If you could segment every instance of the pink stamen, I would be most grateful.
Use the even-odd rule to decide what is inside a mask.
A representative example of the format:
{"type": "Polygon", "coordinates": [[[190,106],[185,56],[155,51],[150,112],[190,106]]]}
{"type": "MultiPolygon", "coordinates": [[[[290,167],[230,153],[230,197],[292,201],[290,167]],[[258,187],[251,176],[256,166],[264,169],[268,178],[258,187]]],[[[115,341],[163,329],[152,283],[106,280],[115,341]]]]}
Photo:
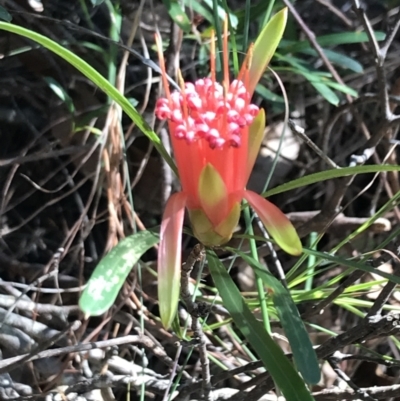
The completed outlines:
{"type": "MultiPolygon", "coordinates": [[[[248,69],[252,55],[251,50],[247,55],[245,61],[237,79],[229,83],[228,44],[228,23],[227,18],[224,23],[223,54],[223,84],[215,82],[215,37],[211,36],[211,78],[200,79],[193,83],[185,83],[179,71],[178,76],[181,91],[175,91],[171,93],[166,89],[167,99],[158,99],[155,111],[157,117],[162,120],[170,120],[173,124],[171,130],[176,139],[185,140],[190,144],[200,140],[206,141],[211,149],[220,149],[224,147],[240,147],[243,133],[252,123],[259,110],[257,106],[250,103],[250,94],[243,79],[248,80],[248,69]]],[[[166,86],[165,69],[161,51],[159,46],[160,63],[163,73],[163,81],[166,86]]],[[[161,39],[157,38],[158,46],[161,39]]]]}

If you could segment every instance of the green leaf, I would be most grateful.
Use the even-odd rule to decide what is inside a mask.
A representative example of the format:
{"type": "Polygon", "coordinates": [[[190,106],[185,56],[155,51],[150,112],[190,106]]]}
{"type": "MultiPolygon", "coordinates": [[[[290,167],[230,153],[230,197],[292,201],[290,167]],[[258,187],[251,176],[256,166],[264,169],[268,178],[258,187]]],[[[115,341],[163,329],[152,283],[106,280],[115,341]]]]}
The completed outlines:
{"type": "Polygon", "coordinates": [[[343,85],[336,82],[331,81],[327,81],[326,84],[327,85],[337,90],[350,95],[353,97],[358,97],[358,93],[353,89],[346,85],[343,85]]]}
{"type": "MultiPolygon", "coordinates": [[[[349,32],[334,34],[326,35],[318,37],[316,39],[320,46],[324,47],[327,46],[332,46],[345,44],[360,43],[368,42],[370,37],[364,32],[358,31],[356,32],[349,32]]],[[[296,52],[301,51],[305,49],[311,48],[311,45],[307,39],[302,41],[282,41],[280,48],[281,51],[290,52],[296,52]]],[[[375,32],[375,36],[377,41],[381,41],[385,39],[386,34],[382,32],[375,32]]]]}
{"type": "Polygon", "coordinates": [[[336,106],[338,105],[340,101],[338,97],[328,86],[321,82],[316,82],[313,80],[309,80],[310,84],[330,103],[336,106]]]}
{"type": "MultiPolygon", "coordinates": [[[[363,66],[357,61],[347,56],[332,50],[327,49],[323,49],[324,53],[331,62],[343,68],[346,68],[354,72],[359,73],[363,73],[363,66]]],[[[316,57],[318,56],[317,52],[313,49],[306,49],[301,52],[316,57]]]]}
{"type": "Polygon", "coordinates": [[[343,177],[351,175],[360,174],[393,171],[400,171],[400,166],[396,165],[369,165],[363,166],[346,167],[338,169],[333,169],[308,175],[291,181],[276,187],[263,193],[262,196],[267,197],[305,186],[331,179],[343,177]]]}
{"type": "Polygon", "coordinates": [[[248,263],[262,279],[265,284],[271,291],[273,301],[281,323],[290,344],[296,365],[305,381],[312,384],[317,384],[320,380],[320,371],[317,357],[303,322],[296,306],[288,290],[260,263],[244,253],[229,247],[232,252],[236,253],[248,263]]]}
{"type": "Polygon", "coordinates": [[[12,17],[10,13],[2,6],[0,6],[0,20],[1,20],[9,22],[12,20],[12,17]]]}
{"type": "Polygon", "coordinates": [[[264,328],[261,322],[256,319],[244,300],[232,279],[221,262],[213,251],[208,251],[207,256],[208,264],[215,284],[221,296],[224,305],[231,315],[236,325],[249,342],[262,361],[277,385],[285,397],[287,401],[311,401],[313,398],[307,389],[304,382],[295,370],[293,365],[286,357],[281,349],[273,340],[264,328]]]}
{"type": "Polygon", "coordinates": [[[177,0],[163,0],[163,2],[168,11],[169,14],[172,20],[186,33],[190,33],[191,31],[191,23],[189,19],[184,10],[177,0]]]}
{"type": "Polygon", "coordinates": [[[368,273],[372,273],[383,277],[395,283],[400,285],[400,277],[390,274],[366,264],[346,259],[336,256],[306,248],[303,248],[303,252],[309,255],[313,255],[321,259],[321,262],[325,260],[329,261],[334,262],[339,265],[344,265],[351,268],[358,269],[364,271],[368,273]]]}
{"type": "Polygon", "coordinates": [[[72,100],[70,96],[69,95],[60,84],[60,83],[51,77],[44,77],[44,79],[55,94],[64,102],[67,107],[69,112],[72,114],[75,112],[75,108],[72,100]]]}
{"type": "Polygon", "coordinates": [[[265,86],[258,84],[256,87],[256,92],[265,99],[269,101],[274,102],[284,103],[284,98],[281,96],[280,96],[266,88],[265,86]]]}
{"type": "Polygon", "coordinates": [[[268,10],[269,6],[269,2],[261,1],[259,2],[248,2],[249,4],[239,10],[235,10],[235,14],[238,20],[238,24],[237,29],[238,32],[242,32],[245,28],[246,12],[249,12],[249,20],[253,22],[257,21],[260,17],[264,17],[264,16],[268,10]]]}
{"type": "MultiPolygon", "coordinates": [[[[183,2],[186,7],[190,7],[196,13],[200,15],[211,24],[214,24],[214,19],[213,14],[210,10],[210,9],[204,6],[202,2],[195,1],[191,0],[183,0],[183,2]]],[[[225,18],[220,14],[221,19],[225,18]]],[[[222,11],[224,11],[223,8],[222,11]]]]}
{"type": "Polygon", "coordinates": [[[149,231],[143,231],[125,238],[118,243],[99,263],[92,274],[82,295],[79,302],[79,306],[86,315],[95,316],[105,313],[113,304],[120,290],[133,266],[145,252],[158,243],[159,239],[157,235],[149,231]]]}
{"type": "Polygon", "coordinates": [[[260,33],[253,47],[253,54],[249,74],[248,92],[252,93],[260,79],[273,55],[282,37],[286,25],[287,17],[287,9],[285,8],[269,19],[270,20],[260,33]]]}
{"type": "Polygon", "coordinates": [[[77,56],[72,52],[47,37],[25,28],[12,24],[4,22],[0,22],[0,30],[5,30],[30,39],[48,49],[62,58],[77,69],[115,101],[132,120],[143,133],[152,141],[155,147],[174,172],[177,171],[174,163],[157,135],[150,127],[142,116],[131,104],[127,98],[104,77],[86,62],[81,58],[77,56]]]}
{"type": "Polygon", "coordinates": [[[283,59],[293,65],[293,67],[285,68],[281,68],[278,70],[285,71],[291,71],[298,74],[303,75],[318,92],[328,101],[332,104],[338,105],[339,101],[338,96],[329,88],[331,87],[335,88],[335,89],[349,94],[356,97],[358,96],[357,92],[351,88],[347,86],[336,83],[331,81],[331,75],[328,73],[317,71],[311,71],[309,70],[298,62],[290,57],[277,56],[281,59],[283,59]]]}

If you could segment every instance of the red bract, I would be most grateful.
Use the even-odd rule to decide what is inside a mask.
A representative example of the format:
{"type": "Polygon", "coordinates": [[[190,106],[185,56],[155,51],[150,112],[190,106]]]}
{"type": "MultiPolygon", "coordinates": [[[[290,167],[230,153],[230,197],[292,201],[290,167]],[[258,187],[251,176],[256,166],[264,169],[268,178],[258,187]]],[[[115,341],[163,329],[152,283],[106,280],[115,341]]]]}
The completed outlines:
{"type": "MultiPolygon", "coordinates": [[[[169,327],[174,316],[179,296],[179,276],[181,261],[181,241],[184,207],[188,210],[194,234],[204,245],[217,246],[226,243],[230,239],[239,219],[241,202],[244,198],[255,210],[279,246],[289,253],[296,255],[301,254],[301,243],[294,228],[284,214],[275,206],[254,192],[246,190],[246,185],[259,150],[265,126],[265,112],[250,102],[256,83],[253,76],[250,80],[253,47],[250,48],[237,79],[229,82],[228,57],[227,24],[225,24],[223,48],[224,76],[222,84],[216,82],[214,38],[211,39],[211,77],[197,80],[194,84],[181,82],[181,90],[170,93],[166,76],[160,38],[156,39],[166,97],[158,100],[155,111],[157,118],[168,121],[172,145],[182,187],[182,192],[174,195],[169,199],[163,218],[158,262],[160,314],[164,326],[169,327]]],[[[265,68],[265,64],[262,69],[256,67],[255,72],[261,74],[265,68]]]]}

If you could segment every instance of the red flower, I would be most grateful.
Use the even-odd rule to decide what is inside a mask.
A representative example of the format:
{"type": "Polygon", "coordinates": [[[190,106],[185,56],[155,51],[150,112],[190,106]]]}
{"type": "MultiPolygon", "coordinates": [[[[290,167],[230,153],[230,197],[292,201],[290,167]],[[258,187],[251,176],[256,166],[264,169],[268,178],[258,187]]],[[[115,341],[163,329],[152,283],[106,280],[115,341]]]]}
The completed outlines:
{"type": "MultiPolygon", "coordinates": [[[[265,65],[252,67],[257,46],[250,48],[237,79],[229,82],[227,24],[225,23],[223,52],[224,76],[222,84],[215,81],[215,57],[214,38],[211,39],[211,77],[198,80],[194,83],[181,83],[181,90],[170,93],[166,76],[160,38],[156,39],[166,97],[158,100],[155,111],[157,118],[168,121],[173,150],[182,187],[182,192],[172,195],[167,204],[162,221],[160,246],[158,259],[160,315],[164,326],[169,327],[174,316],[179,297],[179,281],[181,261],[181,240],[184,209],[187,208],[194,234],[203,245],[218,246],[229,241],[239,220],[241,200],[245,199],[255,210],[273,238],[282,249],[295,256],[301,253],[301,243],[293,226],[283,213],[274,205],[255,193],[245,188],[259,150],[265,125],[265,112],[250,102],[256,84],[268,61],[262,60],[265,65]]],[[[287,12],[281,13],[273,18],[282,17],[279,21],[284,28],[287,12]]]]}

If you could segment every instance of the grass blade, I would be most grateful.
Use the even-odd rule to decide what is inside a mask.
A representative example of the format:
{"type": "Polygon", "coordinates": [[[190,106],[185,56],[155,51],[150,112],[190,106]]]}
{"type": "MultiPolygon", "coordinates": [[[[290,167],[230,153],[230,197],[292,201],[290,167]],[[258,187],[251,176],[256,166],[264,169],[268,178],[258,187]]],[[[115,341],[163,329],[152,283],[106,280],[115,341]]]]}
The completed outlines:
{"type": "Polygon", "coordinates": [[[343,177],[351,175],[360,174],[394,171],[400,171],[400,165],[367,165],[365,166],[358,166],[335,169],[328,170],[308,175],[285,183],[263,193],[262,196],[267,197],[305,186],[331,179],[343,177]]]}
{"type": "Polygon", "coordinates": [[[262,264],[242,252],[230,248],[231,252],[235,252],[247,262],[255,271],[259,277],[261,277],[265,284],[271,291],[272,298],[281,323],[287,337],[291,346],[293,355],[296,365],[306,382],[314,384],[320,382],[320,371],[317,357],[303,322],[296,306],[288,290],[269,272],[265,268],[262,264]]]}
{"type": "Polygon", "coordinates": [[[211,274],[218,290],[222,298],[224,306],[228,309],[235,323],[242,333],[250,343],[268,370],[287,401],[311,401],[313,398],[292,364],[286,357],[281,349],[273,340],[264,328],[261,322],[256,319],[244,300],[232,279],[214,252],[210,251],[207,258],[211,274]]]}

